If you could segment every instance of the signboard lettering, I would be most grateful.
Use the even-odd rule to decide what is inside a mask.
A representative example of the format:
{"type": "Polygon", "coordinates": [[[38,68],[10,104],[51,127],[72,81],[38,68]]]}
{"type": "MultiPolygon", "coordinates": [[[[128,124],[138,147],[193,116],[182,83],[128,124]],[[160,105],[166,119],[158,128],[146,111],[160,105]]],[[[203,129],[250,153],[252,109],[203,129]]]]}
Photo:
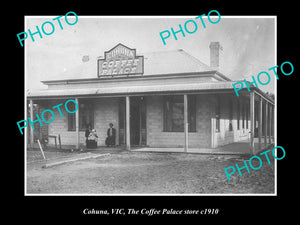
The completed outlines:
{"type": "Polygon", "coordinates": [[[98,76],[99,78],[112,76],[113,77],[117,76],[116,77],[132,75],[143,75],[143,56],[136,56],[136,51],[135,49],[131,49],[121,44],[119,44],[109,51],[105,52],[104,57],[105,55],[104,59],[98,59],[98,76]]]}

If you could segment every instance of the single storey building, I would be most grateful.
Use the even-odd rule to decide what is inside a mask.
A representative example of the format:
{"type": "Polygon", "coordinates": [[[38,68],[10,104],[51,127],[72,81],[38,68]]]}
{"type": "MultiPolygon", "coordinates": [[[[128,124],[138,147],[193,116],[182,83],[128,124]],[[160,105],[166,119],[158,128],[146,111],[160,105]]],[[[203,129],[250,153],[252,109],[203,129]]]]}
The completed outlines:
{"type": "MultiPolygon", "coordinates": [[[[58,104],[63,103],[69,99],[74,99],[78,104],[78,110],[74,114],[67,113],[62,106],[62,118],[57,111],[54,121],[34,130],[28,126],[29,144],[31,144],[44,133],[49,136],[60,136],[62,145],[72,145],[80,149],[85,143],[85,131],[89,124],[98,132],[98,146],[104,146],[108,124],[113,123],[116,130],[116,145],[123,146],[129,150],[134,146],[140,146],[158,148],[170,147],[181,148],[186,152],[190,148],[213,148],[238,141],[249,140],[252,153],[254,152],[254,138],[258,137],[260,143],[263,138],[265,143],[273,141],[274,133],[274,100],[268,95],[254,86],[250,84],[250,92],[245,88],[239,92],[239,97],[235,94],[232,84],[236,81],[233,81],[218,71],[220,44],[212,41],[210,45],[210,67],[183,50],[166,51],[141,54],[136,54],[136,49],[132,49],[122,44],[117,45],[95,60],[91,60],[85,55],[82,63],[74,69],[74,79],[53,80],[41,81],[49,88],[44,90],[31,90],[27,92],[28,107],[31,118],[35,119],[35,106],[38,105],[40,109],[49,109],[58,104]],[[86,74],[86,78],[76,78],[77,73],[86,74]]],[[[54,139],[49,139],[49,144],[54,144],[54,139]]]]}

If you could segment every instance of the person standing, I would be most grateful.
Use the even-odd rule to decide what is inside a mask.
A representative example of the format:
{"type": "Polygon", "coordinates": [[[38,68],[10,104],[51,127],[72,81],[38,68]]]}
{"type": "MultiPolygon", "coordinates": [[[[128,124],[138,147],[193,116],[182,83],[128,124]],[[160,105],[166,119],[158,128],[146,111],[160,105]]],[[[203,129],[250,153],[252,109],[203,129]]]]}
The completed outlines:
{"type": "Polygon", "coordinates": [[[113,124],[111,123],[109,123],[109,127],[107,131],[107,137],[105,141],[105,143],[107,147],[112,146],[116,145],[115,144],[116,134],[116,130],[117,129],[113,128],[113,124]]]}
{"type": "Polygon", "coordinates": [[[86,147],[89,148],[90,147],[90,143],[88,139],[89,136],[92,131],[92,128],[90,124],[89,123],[88,127],[85,132],[86,142],[86,147]]]}

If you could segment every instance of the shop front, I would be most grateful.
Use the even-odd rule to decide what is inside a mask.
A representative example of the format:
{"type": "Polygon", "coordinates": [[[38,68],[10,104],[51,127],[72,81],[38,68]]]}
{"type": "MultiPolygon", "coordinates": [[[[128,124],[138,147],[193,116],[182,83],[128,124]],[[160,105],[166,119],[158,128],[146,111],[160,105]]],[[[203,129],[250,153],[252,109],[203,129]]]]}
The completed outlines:
{"type": "MultiPolygon", "coordinates": [[[[273,101],[260,90],[253,86],[250,93],[246,90],[240,90],[240,97],[236,96],[232,85],[232,81],[221,73],[182,50],[146,54],[142,56],[136,55],[136,50],[119,44],[94,61],[98,68],[94,77],[41,81],[49,88],[44,90],[30,90],[27,94],[29,112],[37,105],[42,108],[49,108],[72,98],[78,103],[79,107],[75,114],[70,114],[62,110],[64,117],[55,114],[55,121],[47,125],[47,135],[60,136],[62,145],[71,145],[81,149],[85,144],[85,130],[90,126],[97,131],[98,137],[97,146],[104,146],[110,122],[116,130],[116,145],[129,150],[133,147],[142,147],[164,148],[168,147],[181,148],[186,152],[190,148],[215,148],[226,144],[254,138],[254,132],[257,122],[261,125],[260,111],[253,107],[262,100],[266,105],[264,108],[270,120],[264,119],[269,124],[265,126],[271,140],[274,129],[272,116],[274,111],[273,101]]],[[[34,131],[28,127],[27,132],[30,137],[29,144],[33,144],[40,135],[34,135],[34,131]]],[[[52,138],[48,144],[54,144],[52,138]]]]}

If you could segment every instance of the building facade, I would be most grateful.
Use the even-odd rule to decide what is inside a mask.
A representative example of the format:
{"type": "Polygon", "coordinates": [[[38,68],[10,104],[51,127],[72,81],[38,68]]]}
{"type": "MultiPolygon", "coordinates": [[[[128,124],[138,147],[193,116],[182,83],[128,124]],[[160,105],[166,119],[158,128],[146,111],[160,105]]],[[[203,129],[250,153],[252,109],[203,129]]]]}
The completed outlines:
{"type": "MultiPolygon", "coordinates": [[[[211,52],[211,65],[209,66],[182,50],[149,53],[142,55],[137,55],[135,50],[119,44],[94,61],[85,59],[80,68],[75,71],[72,79],[42,81],[49,88],[45,90],[32,90],[27,93],[28,104],[30,113],[34,117],[33,109],[36,104],[45,109],[49,109],[58,104],[63,103],[69,99],[74,99],[78,104],[78,110],[73,115],[62,109],[63,118],[56,112],[54,121],[45,125],[47,129],[47,135],[60,136],[62,145],[73,145],[78,148],[82,147],[85,143],[85,131],[89,125],[96,129],[99,137],[97,146],[104,146],[108,124],[113,123],[117,131],[116,144],[129,149],[133,146],[145,146],[161,148],[166,147],[179,147],[186,151],[190,148],[214,148],[231,143],[248,140],[253,148],[254,137],[272,139],[274,131],[274,102],[270,97],[251,84],[250,92],[246,89],[239,91],[240,97],[236,96],[232,85],[233,81],[218,71],[220,46],[218,42],[212,42],[210,46],[211,52]],[[89,73],[90,78],[76,78],[76,73],[89,73]]],[[[30,145],[39,135],[34,135],[34,130],[30,128],[30,145]]],[[[54,140],[49,138],[49,144],[53,144],[54,140]]]]}

